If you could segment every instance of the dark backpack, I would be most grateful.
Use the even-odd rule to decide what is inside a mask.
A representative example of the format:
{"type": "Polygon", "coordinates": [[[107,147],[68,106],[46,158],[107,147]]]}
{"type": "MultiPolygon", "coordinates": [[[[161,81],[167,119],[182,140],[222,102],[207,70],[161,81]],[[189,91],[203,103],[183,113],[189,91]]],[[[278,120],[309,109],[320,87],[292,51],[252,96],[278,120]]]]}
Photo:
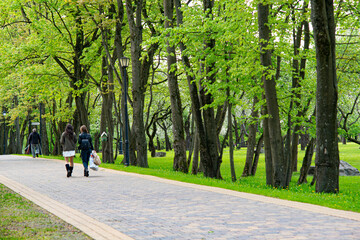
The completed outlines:
{"type": "Polygon", "coordinates": [[[89,136],[85,136],[85,138],[81,138],[81,142],[80,147],[81,150],[89,150],[90,148],[90,143],[88,137],[89,136]]]}

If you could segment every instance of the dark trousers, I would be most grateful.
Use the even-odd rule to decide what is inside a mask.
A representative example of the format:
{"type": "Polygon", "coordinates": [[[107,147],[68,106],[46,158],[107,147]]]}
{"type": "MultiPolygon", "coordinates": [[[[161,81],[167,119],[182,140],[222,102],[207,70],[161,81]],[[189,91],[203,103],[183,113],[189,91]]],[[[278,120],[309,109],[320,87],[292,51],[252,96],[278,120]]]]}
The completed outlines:
{"type": "Polygon", "coordinates": [[[81,157],[83,165],[85,170],[88,170],[89,158],[90,158],[91,150],[82,150],[81,153],[81,157]]]}

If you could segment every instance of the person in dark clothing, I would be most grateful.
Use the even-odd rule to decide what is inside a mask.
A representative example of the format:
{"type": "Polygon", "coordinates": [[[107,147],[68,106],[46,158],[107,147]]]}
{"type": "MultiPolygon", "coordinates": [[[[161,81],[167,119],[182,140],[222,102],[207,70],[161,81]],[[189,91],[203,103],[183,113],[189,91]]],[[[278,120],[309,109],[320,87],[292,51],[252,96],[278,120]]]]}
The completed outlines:
{"type": "Polygon", "coordinates": [[[81,155],[82,161],[84,168],[84,175],[85,177],[89,177],[89,172],[88,167],[90,155],[91,153],[94,149],[93,147],[91,135],[89,134],[86,126],[84,125],[83,124],[80,128],[80,132],[81,132],[78,138],[79,148],[81,151],[81,155]]]}
{"type": "Polygon", "coordinates": [[[41,140],[40,136],[37,132],[35,128],[34,128],[32,132],[29,136],[28,141],[31,147],[31,152],[33,156],[33,158],[38,157],[40,152],[40,148],[41,140]]]}

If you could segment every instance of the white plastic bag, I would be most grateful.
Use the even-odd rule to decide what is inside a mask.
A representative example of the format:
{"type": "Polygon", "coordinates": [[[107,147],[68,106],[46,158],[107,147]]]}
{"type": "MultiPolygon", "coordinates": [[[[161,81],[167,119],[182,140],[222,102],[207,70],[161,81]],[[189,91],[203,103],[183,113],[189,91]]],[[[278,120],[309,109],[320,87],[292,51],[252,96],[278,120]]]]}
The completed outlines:
{"type": "Polygon", "coordinates": [[[95,170],[93,171],[98,171],[98,167],[99,168],[96,164],[95,166],[94,159],[94,158],[92,154],[91,153],[89,161],[89,165],[90,169],[95,170]]]}
{"type": "Polygon", "coordinates": [[[100,157],[98,156],[95,150],[93,150],[91,155],[93,156],[93,160],[95,165],[99,166],[101,163],[100,157]]]}

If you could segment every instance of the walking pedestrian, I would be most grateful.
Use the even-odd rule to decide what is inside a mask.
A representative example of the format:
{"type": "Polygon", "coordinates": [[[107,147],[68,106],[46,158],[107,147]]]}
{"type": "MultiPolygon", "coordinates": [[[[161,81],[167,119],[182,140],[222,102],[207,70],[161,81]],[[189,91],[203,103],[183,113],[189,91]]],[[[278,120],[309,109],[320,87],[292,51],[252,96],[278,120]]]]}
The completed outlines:
{"type": "Polygon", "coordinates": [[[37,132],[36,128],[34,128],[29,136],[28,141],[31,148],[31,152],[33,157],[34,158],[39,156],[41,140],[40,136],[37,132]]]}
{"type": "Polygon", "coordinates": [[[65,159],[66,163],[65,167],[67,172],[67,177],[71,177],[74,165],[73,161],[74,155],[75,157],[76,141],[76,135],[75,135],[73,126],[71,124],[67,124],[67,125],[64,132],[63,132],[61,136],[60,143],[62,145],[63,149],[63,155],[65,159]]]}
{"type": "Polygon", "coordinates": [[[81,151],[81,155],[82,161],[84,168],[84,175],[85,177],[89,177],[89,172],[88,167],[90,155],[92,151],[94,148],[93,147],[91,135],[89,133],[86,126],[84,125],[83,124],[80,128],[80,132],[81,132],[78,139],[79,147],[79,148],[81,151]]]}

